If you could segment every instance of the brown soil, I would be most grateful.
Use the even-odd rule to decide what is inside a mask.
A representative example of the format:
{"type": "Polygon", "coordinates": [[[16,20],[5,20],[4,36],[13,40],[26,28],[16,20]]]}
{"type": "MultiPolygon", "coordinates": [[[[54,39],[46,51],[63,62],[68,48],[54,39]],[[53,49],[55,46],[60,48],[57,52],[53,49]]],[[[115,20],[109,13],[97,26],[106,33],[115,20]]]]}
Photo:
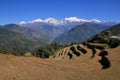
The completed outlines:
{"type": "MultiPolygon", "coordinates": [[[[0,54],[0,80],[120,80],[120,47],[118,47],[114,49],[108,49],[108,55],[106,56],[110,61],[111,65],[110,67],[106,69],[102,69],[102,65],[97,61],[101,59],[101,58],[102,57],[98,56],[99,50],[97,50],[97,53],[94,58],[91,58],[91,50],[87,49],[88,53],[80,56],[79,58],[75,58],[70,60],[68,59],[58,59],[60,60],[50,59],[44,60],[39,58],[33,57],[19,57],[11,55],[6,55],[0,54]]],[[[67,52],[67,47],[66,50],[67,52]]]]}

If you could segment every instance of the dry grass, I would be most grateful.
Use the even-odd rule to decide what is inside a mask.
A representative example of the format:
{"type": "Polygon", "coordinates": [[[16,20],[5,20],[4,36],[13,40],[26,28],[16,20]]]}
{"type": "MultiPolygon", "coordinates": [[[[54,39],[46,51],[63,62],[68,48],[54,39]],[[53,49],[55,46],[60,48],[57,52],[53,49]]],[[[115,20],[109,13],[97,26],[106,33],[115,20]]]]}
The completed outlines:
{"type": "MultiPolygon", "coordinates": [[[[113,49],[108,49],[107,51],[109,52],[107,57],[108,57],[111,62],[111,67],[107,69],[101,70],[102,66],[98,62],[99,59],[100,61],[100,55],[99,57],[97,53],[94,58],[91,59],[90,57],[91,55],[91,50],[90,50],[86,48],[88,52],[88,54],[81,55],[79,58],[75,58],[74,60],[63,60],[65,59],[60,60],[56,60],[52,59],[44,60],[39,58],[33,57],[19,57],[11,55],[6,55],[0,54],[0,80],[120,80],[120,47],[113,49]]],[[[83,46],[81,45],[81,47],[85,47],[83,46]]],[[[99,54],[99,51],[98,52],[99,54]]]]}

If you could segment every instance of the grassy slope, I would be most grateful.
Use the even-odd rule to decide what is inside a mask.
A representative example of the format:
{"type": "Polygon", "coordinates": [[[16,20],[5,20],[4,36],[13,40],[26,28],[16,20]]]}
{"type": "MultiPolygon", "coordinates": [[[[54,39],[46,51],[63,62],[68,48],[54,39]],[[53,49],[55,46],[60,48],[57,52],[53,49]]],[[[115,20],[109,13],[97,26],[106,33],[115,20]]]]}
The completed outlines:
{"type": "Polygon", "coordinates": [[[99,57],[97,53],[94,58],[91,59],[90,57],[91,55],[91,50],[88,49],[88,53],[89,51],[90,53],[83,55],[82,55],[74,60],[55,60],[51,59],[45,60],[39,58],[33,57],[19,57],[10,55],[6,55],[0,54],[0,76],[1,74],[0,79],[3,80],[119,80],[120,78],[120,65],[119,67],[120,61],[120,57],[119,53],[120,51],[120,47],[118,47],[114,49],[107,49],[108,53],[109,52],[107,57],[108,57],[111,62],[111,67],[107,69],[103,70],[100,68],[102,67],[98,62],[99,59],[100,61],[100,55],[99,57]]]}
{"type": "Polygon", "coordinates": [[[28,51],[32,50],[36,47],[42,46],[47,44],[47,43],[44,39],[44,41],[39,39],[26,36],[19,33],[10,31],[6,29],[0,28],[0,49],[4,48],[2,47],[7,47],[7,50],[10,51],[15,47],[16,47],[16,46],[21,48],[21,52],[28,51]]]}
{"type": "MultiPolygon", "coordinates": [[[[113,35],[117,35],[120,34],[120,24],[116,24],[118,25],[115,25],[109,29],[108,30],[109,32],[110,30],[113,35]]],[[[107,31],[107,30],[106,29],[106,31],[107,31]]]]}

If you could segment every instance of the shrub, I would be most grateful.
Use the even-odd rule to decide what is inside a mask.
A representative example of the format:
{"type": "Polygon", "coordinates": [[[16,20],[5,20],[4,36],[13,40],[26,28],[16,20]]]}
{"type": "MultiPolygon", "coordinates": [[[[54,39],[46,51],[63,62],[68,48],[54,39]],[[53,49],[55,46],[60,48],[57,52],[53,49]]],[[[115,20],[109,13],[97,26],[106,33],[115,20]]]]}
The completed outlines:
{"type": "Polygon", "coordinates": [[[47,46],[41,47],[34,52],[33,55],[41,58],[48,58],[53,55],[56,53],[54,52],[56,52],[62,48],[64,47],[64,45],[60,45],[56,43],[52,43],[48,45],[47,46]]]}
{"type": "Polygon", "coordinates": [[[26,57],[31,57],[32,55],[32,53],[28,52],[27,52],[23,55],[26,57]]]}
{"type": "Polygon", "coordinates": [[[109,44],[110,48],[115,48],[119,46],[120,44],[120,40],[116,39],[111,39],[109,44]]]}

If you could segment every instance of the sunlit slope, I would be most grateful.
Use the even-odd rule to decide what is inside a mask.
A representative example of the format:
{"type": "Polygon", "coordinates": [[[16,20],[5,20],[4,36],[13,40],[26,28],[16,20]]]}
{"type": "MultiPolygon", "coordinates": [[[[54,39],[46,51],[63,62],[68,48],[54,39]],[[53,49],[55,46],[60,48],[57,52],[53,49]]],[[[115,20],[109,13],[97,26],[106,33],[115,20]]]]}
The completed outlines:
{"type": "MultiPolygon", "coordinates": [[[[110,61],[111,66],[110,67],[106,69],[102,69],[102,65],[97,61],[101,59],[101,57],[96,54],[95,57],[91,58],[91,54],[92,54],[90,49],[88,49],[86,54],[82,54],[77,58],[73,60],[65,59],[61,60],[49,59],[46,60],[34,57],[19,57],[10,55],[6,55],[0,54],[0,76],[1,74],[0,79],[3,80],[119,80],[120,78],[120,65],[119,67],[120,57],[119,53],[120,51],[120,47],[116,47],[118,48],[111,49],[107,49],[108,53],[108,55],[106,56],[110,61]]],[[[85,47],[81,45],[79,45],[82,47],[85,47]]],[[[99,49],[98,52],[96,53],[99,53],[99,49]]]]}

